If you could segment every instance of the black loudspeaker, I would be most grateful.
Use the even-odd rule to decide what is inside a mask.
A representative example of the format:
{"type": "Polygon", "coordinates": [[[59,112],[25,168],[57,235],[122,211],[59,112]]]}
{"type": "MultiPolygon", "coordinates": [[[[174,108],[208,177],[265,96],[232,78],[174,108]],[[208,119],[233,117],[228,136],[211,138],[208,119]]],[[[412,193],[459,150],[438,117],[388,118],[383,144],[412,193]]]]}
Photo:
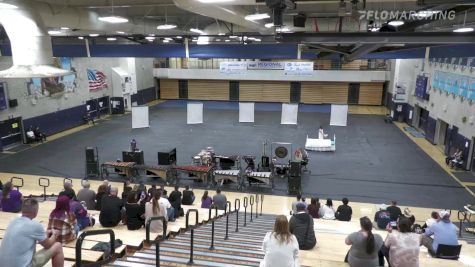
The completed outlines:
{"type": "Polygon", "coordinates": [[[89,177],[99,177],[100,175],[99,170],[99,166],[98,162],[87,162],[86,165],[86,176],[89,177]]]}
{"type": "Polygon", "coordinates": [[[133,151],[135,152],[128,151],[124,151],[122,152],[123,162],[135,162],[136,164],[143,165],[144,163],[144,156],[143,151],[133,151]]]}
{"type": "Polygon", "coordinates": [[[174,163],[176,163],[176,148],[175,148],[168,152],[158,152],[158,165],[170,165],[174,163]]]}
{"type": "Polygon", "coordinates": [[[288,190],[290,194],[296,194],[300,193],[301,189],[301,176],[289,176],[288,179],[288,190]]]}
{"type": "Polygon", "coordinates": [[[301,176],[301,162],[299,161],[294,161],[290,162],[290,176],[295,176],[293,177],[301,176]]]}
{"type": "Polygon", "coordinates": [[[305,27],[306,19],[306,18],[305,14],[298,14],[293,17],[293,23],[294,27],[305,27]]]}
{"type": "Polygon", "coordinates": [[[86,162],[89,163],[95,163],[96,161],[95,155],[95,151],[94,148],[90,147],[87,147],[86,150],[86,162]]]}
{"type": "Polygon", "coordinates": [[[18,103],[17,99],[10,99],[8,100],[9,106],[10,108],[15,107],[19,106],[18,105],[18,103]]]}

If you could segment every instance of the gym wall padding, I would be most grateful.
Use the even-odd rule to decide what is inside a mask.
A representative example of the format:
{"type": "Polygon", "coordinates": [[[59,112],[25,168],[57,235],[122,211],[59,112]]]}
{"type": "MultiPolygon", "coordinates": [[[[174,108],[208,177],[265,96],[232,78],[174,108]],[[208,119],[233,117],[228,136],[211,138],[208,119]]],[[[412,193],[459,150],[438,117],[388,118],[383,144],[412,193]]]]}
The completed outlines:
{"type": "Polygon", "coordinates": [[[274,82],[264,81],[240,81],[239,88],[240,97],[239,98],[240,101],[246,101],[269,102],[281,102],[288,103],[290,100],[290,82],[278,81],[274,82]]]}
{"type": "Polygon", "coordinates": [[[174,79],[160,79],[160,99],[179,99],[178,84],[178,80],[174,79]]]}
{"type": "Polygon", "coordinates": [[[188,99],[195,100],[230,100],[229,91],[229,82],[225,80],[189,80],[188,85],[188,99]]]}
{"type": "Polygon", "coordinates": [[[360,85],[359,96],[359,100],[358,104],[361,105],[381,105],[383,89],[383,83],[361,83],[360,85]]]}
{"type": "Polygon", "coordinates": [[[331,104],[347,104],[348,98],[348,83],[341,83],[319,82],[301,82],[301,103],[316,104],[328,103],[331,104]]]}

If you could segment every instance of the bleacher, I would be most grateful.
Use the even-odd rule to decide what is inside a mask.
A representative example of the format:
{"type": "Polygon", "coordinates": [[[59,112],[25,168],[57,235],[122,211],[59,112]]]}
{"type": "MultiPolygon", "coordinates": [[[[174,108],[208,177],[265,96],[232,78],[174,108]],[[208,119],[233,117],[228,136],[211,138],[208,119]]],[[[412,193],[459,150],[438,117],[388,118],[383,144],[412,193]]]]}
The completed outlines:
{"type": "MultiPolygon", "coordinates": [[[[222,211],[216,216],[215,223],[214,249],[210,250],[212,226],[214,212],[209,217],[209,210],[199,208],[199,198],[204,190],[194,190],[197,200],[193,206],[183,206],[185,212],[195,208],[198,212],[198,225],[194,226],[195,220],[194,214],[190,213],[189,225],[187,228],[185,217],[180,217],[174,222],[169,222],[167,226],[167,238],[159,242],[160,252],[160,266],[186,266],[190,257],[190,241],[191,233],[190,228],[194,227],[194,264],[200,266],[231,266],[235,265],[248,266],[258,266],[263,257],[263,253],[260,248],[265,233],[272,230],[275,216],[271,214],[289,214],[291,203],[294,199],[290,197],[274,196],[264,196],[264,201],[254,197],[252,223],[250,212],[251,206],[247,206],[247,211],[244,215],[243,198],[250,198],[250,194],[225,192],[229,202],[234,203],[235,199],[240,199],[241,203],[238,215],[238,223],[239,231],[235,233],[236,227],[236,214],[232,205],[228,224],[229,238],[224,240],[226,229],[226,214],[222,211]],[[267,214],[256,217],[255,212],[261,209],[267,214]]],[[[348,266],[343,260],[349,248],[344,243],[345,238],[349,233],[359,230],[359,217],[366,216],[372,218],[376,209],[376,205],[364,203],[350,203],[354,212],[352,222],[315,220],[315,229],[317,240],[317,246],[309,251],[300,251],[300,261],[303,266],[348,266]]],[[[113,266],[156,266],[155,244],[144,241],[146,237],[145,228],[130,232],[124,224],[111,228],[104,228],[97,223],[94,227],[87,228],[86,231],[106,229],[113,229],[116,238],[123,240],[123,245],[115,250],[115,260],[108,265],[113,266]]],[[[425,248],[421,246],[420,261],[420,266],[448,267],[455,266],[475,266],[475,245],[459,240],[463,247],[459,261],[444,260],[431,257],[425,248]]],[[[107,241],[108,237],[104,235],[86,236],[82,246],[81,257],[83,263],[99,261],[105,257],[104,253],[91,250],[93,246],[99,242],[107,241]]],[[[32,195],[40,197],[43,193],[43,188],[38,185],[38,176],[0,173],[0,179],[3,183],[14,176],[24,178],[24,183],[20,190],[24,196],[32,195]]],[[[54,198],[48,198],[40,203],[40,211],[36,220],[40,221],[46,228],[49,213],[54,207],[54,198]]],[[[64,246],[65,266],[74,266],[76,257],[76,240],[64,246]]],[[[47,177],[50,181],[50,186],[46,188],[47,195],[56,194],[62,190],[64,180],[60,177],[47,177]]],[[[10,220],[19,214],[0,212],[0,243],[10,220]]],[[[433,209],[409,207],[416,218],[424,221],[433,209]]],[[[73,179],[73,186],[76,191],[80,189],[80,179],[73,179]]],[[[160,240],[162,234],[151,233],[150,240],[160,240]]],[[[91,189],[95,189],[103,182],[99,181],[91,181],[91,189]]],[[[123,184],[111,182],[112,186],[118,187],[120,195],[123,184]]],[[[384,239],[388,232],[376,230],[384,239]]],[[[97,215],[99,211],[90,211],[93,215],[97,215]]],[[[166,187],[167,191],[171,192],[172,188],[166,187]]]]}

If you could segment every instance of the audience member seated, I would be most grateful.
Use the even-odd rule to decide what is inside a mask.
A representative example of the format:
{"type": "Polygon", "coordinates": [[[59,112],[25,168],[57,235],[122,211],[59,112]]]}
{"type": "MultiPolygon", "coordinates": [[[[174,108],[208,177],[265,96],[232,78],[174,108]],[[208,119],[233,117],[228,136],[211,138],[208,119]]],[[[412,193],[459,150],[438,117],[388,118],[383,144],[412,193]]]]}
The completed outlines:
{"type": "Polygon", "coordinates": [[[335,218],[335,211],[333,207],[332,199],[328,198],[326,202],[326,204],[321,207],[319,212],[320,218],[328,220],[334,220],[335,218]]]}
{"type": "Polygon", "coordinates": [[[201,208],[209,209],[211,206],[213,202],[211,197],[208,196],[208,191],[204,191],[204,193],[201,199],[201,208]]]}
{"type": "Polygon", "coordinates": [[[402,213],[401,209],[397,206],[397,202],[395,201],[391,201],[391,206],[387,207],[387,209],[386,209],[390,214],[390,220],[393,221],[397,221],[400,216],[404,214],[402,213]]]}
{"type": "Polygon", "coordinates": [[[304,203],[307,208],[307,205],[303,199],[302,198],[301,194],[299,192],[296,197],[296,202],[295,200],[292,204],[292,214],[297,213],[297,208],[296,208],[298,203],[304,203]]]}
{"type": "Polygon", "coordinates": [[[306,206],[302,203],[297,203],[297,213],[293,214],[291,218],[290,217],[289,228],[290,232],[297,238],[300,250],[309,250],[316,246],[316,239],[314,229],[314,223],[313,219],[306,211],[306,206]]]}
{"type": "Polygon", "coordinates": [[[375,213],[374,221],[379,229],[386,229],[387,225],[389,224],[391,220],[390,217],[390,213],[386,210],[388,205],[382,204],[379,206],[379,210],[375,213]]]}
{"type": "Polygon", "coordinates": [[[360,222],[361,230],[357,232],[352,233],[345,239],[345,243],[352,246],[351,247],[347,255],[347,259],[345,259],[345,262],[348,262],[351,267],[375,267],[379,266],[378,253],[383,244],[383,240],[381,236],[377,234],[372,234],[372,228],[373,226],[369,218],[365,217],[361,217],[360,222]]]}
{"type": "MultiPolygon", "coordinates": [[[[160,198],[160,193],[157,189],[157,191],[154,191],[151,200],[145,204],[145,214],[146,222],[152,217],[156,217],[161,216],[165,217],[165,220],[168,220],[165,208],[160,202],[161,196],[160,198]]],[[[163,230],[163,225],[162,221],[158,220],[155,220],[151,222],[150,227],[150,231],[156,233],[161,233],[163,230]]]]}
{"type": "Polygon", "coordinates": [[[9,181],[3,185],[3,188],[1,192],[0,190],[0,209],[4,212],[10,212],[15,213],[20,211],[22,207],[22,203],[23,199],[22,195],[18,190],[14,189],[12,183],[9,181]]]}
{"type": "Polygon", "coordinates": [[[168,219],[168,221],[174,222],[175,220],[175,211],[168,199],[165,197],[163,197],[162,192],[163,191],[159,190],[160,195],[160,199],[158,199],[160,205],[161,205],[165,208],[166,212],[166,216],[168,219]]]}
{"type": "Polygon", "coordinates": [[[45,266],[50,259],[53,267],[62,267],[64,264],[64,257],[61,243],[56,242],[57,236],[56,232],[52,232],[49,239],[41,223],[34,220],[38,214],[39,206],[37,200],[33,199],[27,199],[23,202],[22,211],[22,216],[13,219],[7,227],[0,247],[0,257],[2,266],[34,266],[36,267],[45,266]],[[38,243],[44,248],[36,252],[36,245],[38,243]]]}
{"type": "Polygon", "coordinates": [[[69,181],[65,181],[63,186],[64,188],[64,190],[59,193],[59,196],[63,196],[63,195],[67,196],[71,199],[76,198],[76,194],[74,190],[72,188],[73,186],[71,182],[69,181]]]}
{"type": "Polygon", "coordinates": [[[404,217],[400,217],[397,224],[397,230],[393,230],[391,226],[386,229],[389,233],[384,243],[384,248],[383,246],[382,251],[386,251],[386,249],[389,249],[389,255],[384,255],[389,257],[388,263],[389,262],[391,267],[419,267],[419,254],[421,243],[421,234],[411,233],[411,223],[409,218],[404,217]]]}
{"type": "Polygon", "coordinates": [[[161,193],[161,197],[167,197],[167,191],[164,186],[165,185],[161,185],[160,187],[161,193]]]}
{"type": "Polygon", "coordinates": [[[177,186],[175,186],[174,191],[172,191],[168,199],[170,202],[175,211],[175,218],[177,218],[181,216],[184,216],[184,213],[181,207],[182,195],[183,194],[179,191],[179,187],[177,186]]]}
{"type": "Polygon", "coordinates": [[[36,142],[36,139],[33,128],[31,125],[28,130],[26,132],[26,139],[27,143],[32,143],[36,142]]]}
{"type": "Polygon", "coordinates": [[[124,202],[124,206],[126,202],[129,195],[133,190],[133,189],[129,180],[125,180],[127,181],[124,181],[124,185],[123,190],[121,196],[121,197],[124,202]]]}
{"type": "Polygon", "coordinates": [[[213,204],[220,210],[226,210],[227,200],[226,196],[223,194],[222,194],[220,189],[217,189],[216,191],[216,195],[213,196],[213,204]]]}
{"type": "Polygon", "coordinates": [[[146,196],[143,192],[140,195],[140,199],[137,199],[138,195],[135,191],[130,192],[125,205],[125,217],[126,223],[128,230],[137,230],[144,226],[145,220],[145,206],[138,203],[140,201],[144,200],[146,196]]]}
{"type": "Polygon", "coordinates": [[[124,205],[123,201],[117,197],[118,191],[117,187],[113,187],[110,191],[110,195],[106,196],[102,198],[101,208],[99,218],[100,224],[105,227],[115,227],[121,222],[123,213],[122,209],[124,205]]]}
{"type": "Polygon", "coordinates": [[[450,166],[449,167],[453,168],[454,166],[455,165],[460,162],[463,162],[463,152],[462,150],[457,148],[453,155],[446,158],[446,164],[450,166]]]}
{"type": "Polygon", "coordinates": [[[433,211],[431,214],[431,218],[427,219],[425,223],[422,227],[424,229],[431,227],[433,224],[437,223],[437,222],[439,219],[439,213],[437,211],[433,211]]]}
{"type": "Polygon", "coordinates": [[[34,136],[35,134],[36,141],[42,141],[40,142],[46,141],[46,135],[42,132],[41,131],[39,127],[37,126],[34,130],[34,136]]]}
{"type": "Polygon", "coordinates": [[[263,261],[262,260],[259,267],[273,267],[277,266],[282,267],[296,267],[300,266],[298,258],[299,246],[297,239],[289,230],[289,223],[285,215],[280,215],[276,217],[273,231],[266,234],[263,241],[262,249],[265,254],[263,261]]]}
{"type": "Polygon", "coordinates": [[[319,214],[320,206],[319,199],[317,198],[311,198],[311,203],[307,208],[308,213],[314,218],[318,219],[319,218],[319,214]]]}
{"type": "Polygon", "coordinates": [[[77,224],[75,215],[71,212],[70,205],[69,206],[70,200],[68,196],[62,195],[57,198],[56,202],[56,206],[50,214],[48,224],[47,230],[50,231],[57,232],[56,241],[65,244],[71,241],[76,239],[79,229],[77,224]]]}
{"type": "Polygon", "coordinates": [[[157,190],[157,186],[156,184],[152,184],[150,188],[148,190],[148,196],[152,197],[156,195],[155,194],[160,190],[158,188],[157,190]]]}
{"type": "Polygon", "coordinates": [[[335,218],[340,221],[351,221],[352,213],[352,208],[348,205],[349,201],[347,198],[343,198],[342,201],[343,205],[340,205],[337,209],[336,213],[335,214],[335,218]]]}
{"type": "Polygon", "coordinates": [[[194,199],[195,201],[195,196],[192,190],[190,190],[189,186],[185,186],[185,190],[183,191],[182,204],[185,205],[193,205],[194,199]]]}
{"type": "Polygon", "coordinates": [[[90,189],[90,185],[89,181],[85,180],[82,183],[83,188],[78,191],[77,196],[77,200],[81,202],[85,202],[87,210],[93,210],[95,209],[96,199],[96,195],[94,191],[90,189]]]}
{"type": "Polygon", "coordinates": [[[107,196],[108,194],[108,189],[107,185],[103,184],[101,184],[98,188],[96,196],[95,210],[99,210],[100,211],[102,207],[102,201],[103,197],[107,196]]]}
{"type": "Polygon", "coordinates": [[[451,245],[455,246],[458,245],[457,234],[457,228],[450,220],[450,212],[443,210],[439,212],[439,220],[426,230],[422,237],[422,244],[427,247],[430,253],[434,255],[437,251],[439,244],[447,245],[451,245]],[[433,236],[433,238],[430,237],[433,236]]]}
{"type": "Polygon", "coordinates": [[[95,220],[93,217],[89,215],[87,209],[86,204],[87,203],[83,202],[82,203],[75,199],[71,199],[69,204],[70,206],[70,212],[73,213],[76,218],[77,223],[79,230],[82,230],[87,227],[92,226],[95,224],[95,220]]]}

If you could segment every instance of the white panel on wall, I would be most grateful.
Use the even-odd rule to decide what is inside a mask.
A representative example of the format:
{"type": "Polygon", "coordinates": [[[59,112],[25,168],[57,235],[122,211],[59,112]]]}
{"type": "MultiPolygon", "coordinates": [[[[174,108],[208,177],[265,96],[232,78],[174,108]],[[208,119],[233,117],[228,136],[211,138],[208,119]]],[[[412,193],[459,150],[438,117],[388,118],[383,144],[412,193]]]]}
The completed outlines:
{"type": "Polygon", "coordinates": [[[199,124],[203,123],[203,103],[188,103],[187,106],[187,124],[199,124]]]}
{"type": "Polygon", "coordinates": [[[331,107],[331,112],[330,125],[335,126],[347,126],[348,105],[338,105],[332,104],[331,107]]]}
{"type": "Polygon", "coordinates": [[[255,103],[239,103],[239,122],[254,122],[254,111],[255,103]]]}
{"type": "Polygon", "coordinates": [[[150,127],[149,122],[149,107],[147,106],[135,106],[137,107],[132,107],[132,127],[133,129],[138,128],[143,128],[150,127]]]}
{"type": "Polygon", "coordinates": [[[283,102],[282,107],[281,124],[297,124],[298,112],[298,104],[288,104],[284,103],[283,102]]]}

